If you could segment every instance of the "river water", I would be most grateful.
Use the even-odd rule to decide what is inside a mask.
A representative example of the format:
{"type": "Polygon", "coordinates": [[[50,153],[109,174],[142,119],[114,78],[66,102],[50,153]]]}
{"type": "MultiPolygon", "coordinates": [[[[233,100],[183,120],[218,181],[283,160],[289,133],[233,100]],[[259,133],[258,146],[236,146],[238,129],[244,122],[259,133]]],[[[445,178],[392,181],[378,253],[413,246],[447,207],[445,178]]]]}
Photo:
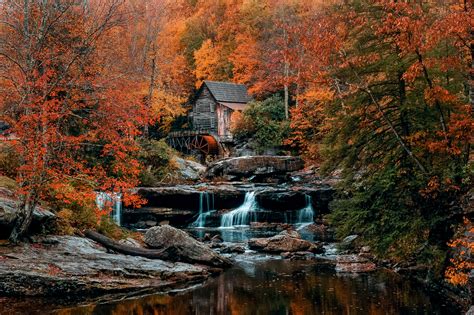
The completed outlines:
{"type": "MultiPolygon", "coordinates": [[[[205,315],[212,314],[370,314],[457,314],[453,308],[443,304],[442,300],[429,294],[416,285],[390,272],[384,271],[358,275],[339,273],[310,261],[295,261],[283,260],[276,256],[263,255],[248,251],[235,257],[236,261],[235,266],[205,283],[183,291],[129,298],[117,301],[69,307],[59,305],[54,301],[0,299],[0,314],[53,314],[66,315],[111,314],[117,315],[126,314],[140,315],[145,314],[168,314],[172,315],[189,314],[205,315]]],[[[253,232],[247,229],[216,229],[207,231],[212,234],[221,234],[225,241],[240,242],[251,236],[269,235],[267,231],[253,232]]],[[[190,231],[196,235],[201,235],[206,231],[198,229],[190,231]]]]}

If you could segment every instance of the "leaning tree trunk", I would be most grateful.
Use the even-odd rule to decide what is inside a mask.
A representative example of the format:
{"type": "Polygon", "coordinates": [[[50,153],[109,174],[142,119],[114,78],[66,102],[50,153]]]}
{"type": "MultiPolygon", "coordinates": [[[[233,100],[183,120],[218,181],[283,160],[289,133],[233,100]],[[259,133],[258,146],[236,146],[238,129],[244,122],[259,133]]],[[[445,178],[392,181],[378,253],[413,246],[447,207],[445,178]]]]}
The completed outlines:
{"type": "Polygon", "coordinates": [[[29,194],[25,196],[23,200],[19,206],[18,216],[15,222],[15,224],[11,233],[9,239],[12,243],[16,243],[24,237],[27,233],[32,221],[33,217],[34,210],[36,206],[37,202],[36,194],[32,193],[34,194],[29,194]]]}

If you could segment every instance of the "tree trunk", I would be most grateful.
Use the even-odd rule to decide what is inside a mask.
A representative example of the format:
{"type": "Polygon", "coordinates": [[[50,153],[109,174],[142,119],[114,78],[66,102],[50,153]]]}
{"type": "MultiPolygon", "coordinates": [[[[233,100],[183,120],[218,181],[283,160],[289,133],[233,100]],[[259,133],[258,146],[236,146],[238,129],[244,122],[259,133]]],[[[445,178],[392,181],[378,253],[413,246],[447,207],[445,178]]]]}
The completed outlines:
{"type": "MultiPolygon", "coordinates": [[[[156,66],[155,57],[152,58],[150,81],[149,90],[149,91],[146,102],[147,110],[148,113],[151,110],[153,93],[154,92],[155,76],[156,66]]],[[[148,121],[145,122],[144,131],[144,137],[148,139],[149,133],[149,128],[148,121]]],[[[149,115],[147,113],[147,119],[149,115]]]]}
{"type": "Polygon", "coordinates": [[[406,139],[410,134],[409,122],[408,120],[406,111],[404,107],[406,99],[406,84],[404,79],[403,78],[403,71],[399,71],[398,74],[399,99],[400,115],[400,123],[402,128],[403,134],[403,135],[406,139]]]}
{"type": "Polygon", "coordinates": [[[36,193],[31,193],[25,197],[23,202],[19,206],[19,214],[9,238],[10,242],[16,243],[24,237],[27,233],[32,221],[33,217],[34,210],[36,206],[37,202],[36,193]]]}
{"type": "Polygon", "coordinates": [[[121,244],[116,241],[101,234],[97,232],[90,230],[85,231],[85,236],[99,243],[104,246],[104,247],[126,255],[137,256],[153,259],[170,260],[175,261],[180,258],[173,249],[169,248],[161,250],[156,250],[130,246],[121,244]]]}
{"type": "Polygon", "coordinates": [[[284,88],[284,99],[285,113],[285,117],[288,121],[289,117],[289,96],[288,85],[289,69],[289,65],[287,61],[285,59],[284,72],[285,81],[284,88]]]}
{"type": "MultiPolygon", "coordinates": [[[[472,111],[474,111],[474,31],[469,32],[471,36],[470,53],[470,58],[471,58],[469,67],[468,84],[469,101],[471,108],[472,111]]],[[[465,164],[467,165],[471,159],[471,146],[469,142],[470,141],[467,141],[465,151],[465,164]]]]}

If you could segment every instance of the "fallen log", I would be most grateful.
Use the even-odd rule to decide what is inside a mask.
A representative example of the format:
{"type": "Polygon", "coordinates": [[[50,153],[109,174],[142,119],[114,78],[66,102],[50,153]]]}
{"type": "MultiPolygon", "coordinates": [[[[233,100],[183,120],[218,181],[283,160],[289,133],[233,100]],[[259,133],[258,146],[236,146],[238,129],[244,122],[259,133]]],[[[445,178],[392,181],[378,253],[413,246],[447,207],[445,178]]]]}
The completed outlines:
{"type": "Polygon", "coordinates": [[[139,256],[151,259],[156,259],[177,261],[180,258],[175,256],[175,250],[170,248],[161,250],[148,249],[144,248],[130,246],[122,244],[116,241],[97,232],[88,229],[85,233],[86,237],[95,241],[99,243],[105,247],[105,248],[110,249],[122,254],[134,256],[139,256]]]}
{"type": "Polygon", "coordinates": [[[207,259],[200,259],[190,256],[192,253],[202,250],[197,247],[174,244],[173,246],[168,246],[163,249],[149,249],[125,245],[118,242],[97,232],[91,230],[87,230],[84,235],[88,238],[97,242],[107,248],[123,254],[134,256],[139,256],[152,259],[158,259],[175,262],[183,262],[193,264],[207,265],[220,268],[223,267],[228,267],[232,265],[230,260],[215,253],[209,249],[210,252],[212,252],[212,256],[207,259]]]}

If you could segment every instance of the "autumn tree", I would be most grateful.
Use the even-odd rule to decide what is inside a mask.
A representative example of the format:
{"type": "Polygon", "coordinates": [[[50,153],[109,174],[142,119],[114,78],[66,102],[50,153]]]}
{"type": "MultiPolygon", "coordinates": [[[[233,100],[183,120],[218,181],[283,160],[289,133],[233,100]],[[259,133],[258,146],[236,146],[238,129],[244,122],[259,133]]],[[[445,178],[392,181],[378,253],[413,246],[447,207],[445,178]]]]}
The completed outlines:
{"type": "Polygon", "coordinates": [[[438,266],[444,262],[442,253],[446,251],[446,242],[452,234],[449,224],[457,224],[462,219],[449,206],[467,187],[467,162],[472,139],[472,116],[464,86],[467,72],[466,63],[460,59],[460,46],[456,45],[457,38],[453,36],[430,36],[436,29],[435,25],[443,18],[442,12],[448,12],[454,8],[434,3],[412,3],[385,1],[355,1],[335,9],[329,14],[336,36],[326,69],[327,89],[333,93],[335,100],[324,102],[324,120],[319,128],[327,131],[324,138],[323,155],[325,159],[324,168],[328,171],[342,168],[344,179],[340,188],[345,192],[341,199],[334,203],[333,221],[339,228],[340,236],[358,232],[379,254],[397,259],[422,259],[438,266]]]}
{"type": "Polygon", "coordinates": [[[144,112],[134,93],[126,93],[131,83],[115,72],[113,53],[108,49],[111,42],[117,41],[123,21],[122,0],[80,2],[74,1],[61,1],[11,0],[0,3],[1,24],[0,29],[1,89],[0,104],[3,119],[8,121],[19,140],[13,144],[22,161],[17,178],[20,185],[20,216],[17,220],[10,239],[15,242],[27,233],[35,208],[41,200],[46,200],[53,195],[68,204],[86,205],[94,202],[94,190],[123,193],[125,203],[138,203],[138,198],[129,194],[129,189],[137,184],[139,165],[134,156],[137,149],[135,139],[143,122],[144,112]]]}

